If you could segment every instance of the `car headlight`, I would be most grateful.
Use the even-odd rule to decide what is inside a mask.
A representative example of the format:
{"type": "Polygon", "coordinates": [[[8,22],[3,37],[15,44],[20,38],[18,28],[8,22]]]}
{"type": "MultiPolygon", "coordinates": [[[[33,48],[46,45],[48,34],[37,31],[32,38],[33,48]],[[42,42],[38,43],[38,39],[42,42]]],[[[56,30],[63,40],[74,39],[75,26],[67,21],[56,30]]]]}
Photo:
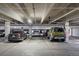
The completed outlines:
{"type": "Polygon", "coordinates": [[[64,39],[64,37],[53,37],[56,39],[64,39]]]}

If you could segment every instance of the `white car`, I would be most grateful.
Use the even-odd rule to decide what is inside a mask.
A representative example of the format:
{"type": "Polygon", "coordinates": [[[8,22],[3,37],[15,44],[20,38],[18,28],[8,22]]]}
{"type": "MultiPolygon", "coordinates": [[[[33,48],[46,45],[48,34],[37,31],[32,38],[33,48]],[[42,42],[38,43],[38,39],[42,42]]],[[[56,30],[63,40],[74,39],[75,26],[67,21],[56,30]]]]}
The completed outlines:
{"type": "Polygon", "coordinates": [[[32,30],[32,37],[35,36],[35,37],[38,36],[43,36],[43,33],[40,32],[40,30],[32,30]]]}

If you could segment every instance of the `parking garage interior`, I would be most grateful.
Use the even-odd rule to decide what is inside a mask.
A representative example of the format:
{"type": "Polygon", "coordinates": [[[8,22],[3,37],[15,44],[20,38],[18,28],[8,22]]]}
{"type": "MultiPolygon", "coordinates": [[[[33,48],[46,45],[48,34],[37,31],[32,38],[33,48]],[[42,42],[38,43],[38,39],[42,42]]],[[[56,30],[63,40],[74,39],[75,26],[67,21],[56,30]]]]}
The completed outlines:
{"type": "MultiPolygon", "coordinates": [[[[0,56],[79,56],[79,3],[0,3],[0,56]],[[53,39],[49,34],[48,36],[48,30],[49,32],[51,28],[62,28],[64,29],[63,34],[64,32],[64,42],[61,42],[61,40],[55,41],[50,41],[51,37],[53,39]],[[11,36],[12,35],[13,35],[15,30],[17,31],[16,39],[11,38],[11,36]],[[11,42],[13,41],[17,41],[15,40],[20,40],[20,42],[11,42]],[[18,31],[22,32],[19,37],[18,31]],[[24,38],[25,37],[27,38],[24,38]],[[20,39],[17,39],[18,38],[20,39]]],[[[62,35],[60,34],[59,34],[60,36],[62,35]]],[[[13,37],[14,37],[16,36],[12,36],[13,37]]],[[[59,38],[58,36],[57,38],[59,38]]]]}

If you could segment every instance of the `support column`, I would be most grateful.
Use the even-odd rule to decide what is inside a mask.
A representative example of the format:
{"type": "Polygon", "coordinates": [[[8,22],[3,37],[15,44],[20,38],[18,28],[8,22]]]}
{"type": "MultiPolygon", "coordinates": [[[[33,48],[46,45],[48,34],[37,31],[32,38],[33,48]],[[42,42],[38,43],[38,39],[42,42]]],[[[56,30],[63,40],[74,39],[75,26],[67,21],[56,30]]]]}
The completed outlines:
{"type": "Polygon", "coordinates": [[[31,40],[32,36],[32,25],[30,25],[29,28],[29,35],[30,33],[29,37],[31,40]]]}
{"type": "Polygon", "coordinates": [[[5,37],[7,41],[8,37],[8,36],[10,32],[10,22],[9,21],[5,21],[5,37]]]}
{"type": "Polygon", "coordinates": [[[65,31],[66,37],[65,40],[66,38],[65,42],[69,42],[70,32],[69,22],[66,22],[65,25],[65,31]]]}

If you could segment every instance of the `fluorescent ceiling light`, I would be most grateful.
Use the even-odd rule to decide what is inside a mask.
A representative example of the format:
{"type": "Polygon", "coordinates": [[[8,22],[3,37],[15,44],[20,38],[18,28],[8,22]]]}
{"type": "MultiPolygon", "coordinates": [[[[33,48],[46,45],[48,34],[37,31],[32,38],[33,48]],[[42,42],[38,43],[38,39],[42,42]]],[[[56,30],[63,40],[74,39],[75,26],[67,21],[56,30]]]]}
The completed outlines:
{"type": "Polygon", "coordinates": [[[32,24],[32,20],[29,19],[27,20],[29,24],[32,24]]]}

